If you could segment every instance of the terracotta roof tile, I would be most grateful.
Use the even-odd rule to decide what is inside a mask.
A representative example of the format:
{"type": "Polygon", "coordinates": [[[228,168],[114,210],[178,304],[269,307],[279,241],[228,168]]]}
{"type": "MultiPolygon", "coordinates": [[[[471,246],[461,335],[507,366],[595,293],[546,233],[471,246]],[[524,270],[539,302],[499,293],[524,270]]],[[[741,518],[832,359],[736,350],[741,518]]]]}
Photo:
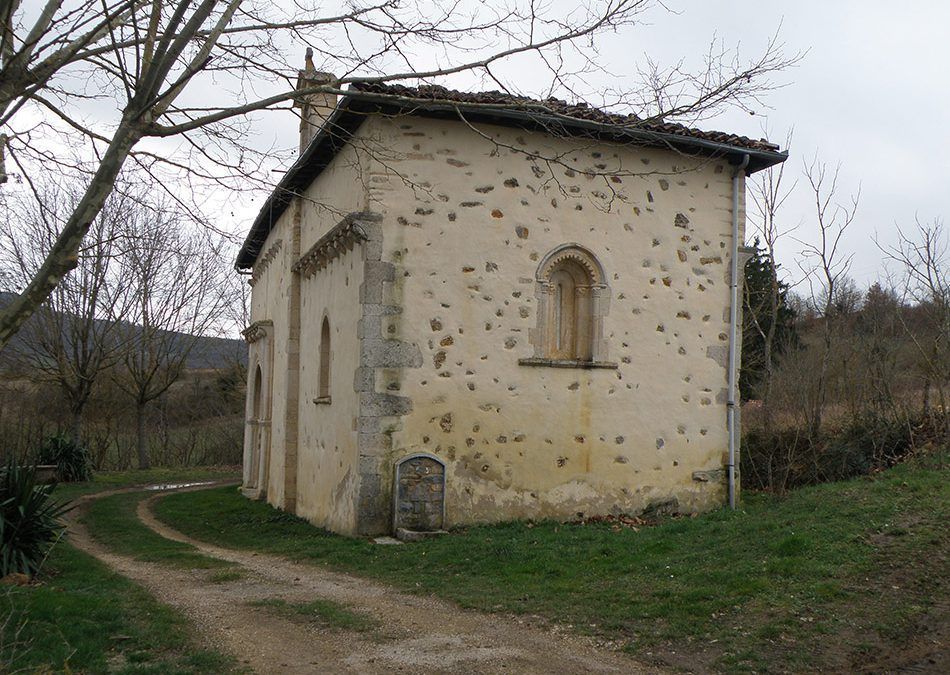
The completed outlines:
{"type": "Polygon", "coordinates": [[[422,101],[443,102],[501,107],[529,112],[531,111],[604,124],[706,140],[735,147],[774,152],[780,150],[778,146],[764,139],[755,140],[744,136],[716,131],[706,131],[675,123],[660,121],[654,119],[644,120],[633,114],[626,115],[607,112],[582,102],[574,104],[552,97],[542,100],[516,96],[499,91],[463,92],[436,85],[424,85],[415,87],[393,84],[357,82],[351,85],[351,89],[367,93],[372,93],[422,101]]]}

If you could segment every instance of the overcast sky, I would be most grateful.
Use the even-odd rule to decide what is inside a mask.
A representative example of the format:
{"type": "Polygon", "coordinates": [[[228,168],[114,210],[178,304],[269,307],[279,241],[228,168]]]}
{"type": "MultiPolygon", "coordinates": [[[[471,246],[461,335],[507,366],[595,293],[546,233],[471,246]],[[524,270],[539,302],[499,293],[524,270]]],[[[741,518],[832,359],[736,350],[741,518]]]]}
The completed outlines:
{"type": "MultiPolygon", "coordinates": [[[[900,5],[884,1],[806,0],[750,3],[733,0],[672,0],[666,4],[678,15],[657,15],[655,30],[638,30],[637,52],[648,52],[666,61],[701,50],[714,31],[728,44],[741,43],[743,52],[760,52],[769,36],[779,27],[788,52],[808,51],[801,63],[783,76],[788,86],[767,96],[770,109],[761,109],[755,117],[739,112],[728,113],[705,125],[760,138],[763,124],[768,124],[772,141],[783,141],[788,129],[795,128],[788,169],[790,178],[801,174],[802,163],[815,155],[832,164],[841,161],[842,200],[861,186],[861,198],[857,217],[844,243],[854,256],[852,276],[863,286],[874,281],[882,271],[881,254],[873,242],[876,235],[882,243],[895,241],[896,225],[909,226],[916,216],[927,221],[950,214],[950,89],[946,86],[950,64],[950,2],[908,0],[900,5]]],[[[802,180],[784,210],[787,224],[800,226],[793,236],[806,240],[814,238],[814,206],[802,180]]],[[[786,267],[793,267],[800,245],[789,240],[781,252],[786,267]]],[[[615,63],[624,41],[618,40],[606,53],[615,63]]]]}
{"type": "MultiPolygon", "coordinates": [[[[774,77],[783,87],[770,93],[754,116],[735,109],[698,125],[704,128],[735,132],[759,139],[767,127],[770,139],[783,144],[789,131],[795,129],[785,179],[799,184],[781,214],[786,227],[798,227],[779,249],[781,262],[796,279],[802,276],[796,265],[803,245],[792,240],[814,241],[816,232],[813,198],[801,176],[803,163],[817,157],[833,166],[840,162],[840,199],[845,201],[860,188],[861,196],[857,217],[842,245],[853,257],[852,278],[865,287],[883,274],[882,255],[875,244],[894,245],[897,226],[911,228],[916,216],[925,222],[950,215],[950,90],[947,86],[947,72],[950,67],[950,2],[909,0],[898,6],[891,0],[806,0],[750,3],[737,0],[666,0],[641,18],[646,22],[601,37],[597,61],[616,76],[599,75],[585,78],[589,101],[597,105],[600,92],[628,88],[646,55],[665,66],[685,59],[686,66],[698,67],[713,35],[748,59],[762,53],[777,30],[787,54],[804,53],[798,65],[774,77]]],[[[287,111],[256,114],[255,144],[295,147],[297,120],[287,111]]],[[[223,227],[245,233],[264,198],[219,191],[213,201],[222,205],[223,227]]],[[[500,69],[516,91],[537,95],[549,78],[525,57],[500,69]]],[[[487,86],[468,72],[448,81],[451,86],[475,89],[487,86]]],[[[578,9],[578,0],[548,0],[552,9],[560,14],[578,9]]],[[[304,46],[288,43],[288,52],[303,59],[304,46]]],[[[200,99],[206,91],[197,85],[187,95],[200,99]]],[[[422,67],[437,56],[416,54],[422,67]]],[[[279,89],[279,81],[259,85],[279,89]]]]}
{"type": "MultiPolygon", "coordinates": [[[[698,125],[760,138],[767,127],[770,139],[783,145],[788,131],[795,129],[785,180],[799,184],[783,209],[783,223],[796,229],[780,246],[780,260],[795,279],[802,276],[797,264],[803,246],[792,239],[815,240],[814,200],[801,176],[803,163],[817,157],[833,166],[840,162],[839,197],[845,203],[860,187],[861,195],[857,217],[844,241],[844,248],[854,256],[851,276],[864,287],[883,275],[882,256],[874,238],[886,245],[896,242],[896,226],[911,227],[915,216],[928,221],[949,213],[947,196],[950,191],[950,92],[946,85],[950,56],[950,3],[909,0],[897,8],[891,0],[806,0],[752,3],[735,0],[665,0],[670,12],[658,7],[645,17],[650,24],[630,27],[600,40],[601,60],[614,74],[631,75],[646,55],[667,66],[685,58],[687,64],[699,65],[712,37],[717,35],[727,47],[739,46],[746,59],[762,53],[777,30],[788,54],[805,53],[799,64],[774,79],[785,86],[769,94],[754,116],[733,110],[698,125]]],[[[503,70],[514,87],[528,94],[544,76],[519,63],[503,70]]],[[[611,88],[619,85],[601,76],[590,79],[591,103],[596,103],[598,87],[611,88]]],[[[461,88],[480,88],[473,76],[462,74],[448,83],[461,88]]],[[[288,124],[279,135],[280,144],[293,144],[296,124],[288,124]]],[[[570,0],[553,0],[559,7],[573,7],[570,0]]]]}

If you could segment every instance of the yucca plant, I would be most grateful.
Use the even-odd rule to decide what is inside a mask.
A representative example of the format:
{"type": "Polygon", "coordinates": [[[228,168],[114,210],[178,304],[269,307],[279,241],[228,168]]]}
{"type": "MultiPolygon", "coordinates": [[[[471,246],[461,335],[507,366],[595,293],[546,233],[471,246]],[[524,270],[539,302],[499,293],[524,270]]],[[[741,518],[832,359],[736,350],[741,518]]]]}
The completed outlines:
{"type": "Polygon", "coordinates": [[[38,464],[57,465],[56,478],[61,482],[78,482],[91,480],[92,472],[89,454],[86,448],[66,435],[60,434],[46,439],[38,454],[38,464]]]}
{"type": "Polygon", "coordinates": [[[33,576],[38,572],[50,547],[65,526],[59,519],[70,507],[67,503],[51,500],[54,485],[38,485],[35,480],[35,469],[30,466],[20,466],[11,461],[4,467],[0,468],[0,555],[0,578],[14,572],[33,576]]]}

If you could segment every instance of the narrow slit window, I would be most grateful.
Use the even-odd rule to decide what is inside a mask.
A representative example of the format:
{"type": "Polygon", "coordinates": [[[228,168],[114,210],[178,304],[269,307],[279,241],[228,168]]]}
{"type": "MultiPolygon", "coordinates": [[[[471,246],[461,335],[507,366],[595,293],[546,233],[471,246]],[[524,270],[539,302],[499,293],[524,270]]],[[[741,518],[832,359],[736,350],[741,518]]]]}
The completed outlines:
{"type": "Polygon", "coordinates": [[[331,353],[331,340],[330,325],[328,317],[324,317],[321,330],[320,358],[319,371],[319,395],[320,399],[329,399],[330,395],[331,353]]]}

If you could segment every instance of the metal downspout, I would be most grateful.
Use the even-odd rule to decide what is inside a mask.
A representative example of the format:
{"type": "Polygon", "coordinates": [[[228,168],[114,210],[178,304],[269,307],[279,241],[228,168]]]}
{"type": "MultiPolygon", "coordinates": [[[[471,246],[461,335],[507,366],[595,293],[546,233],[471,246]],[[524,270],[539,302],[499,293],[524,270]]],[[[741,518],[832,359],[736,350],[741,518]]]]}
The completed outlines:
{"type": "Polygon", "coordinates": [[[737,431],[736,427],[737,357],[738,312],[739,258],[739,178],[749,164],[750,154],[744,154],[742,161],[736,168],[732,177],[732,232],[731,255],[729,341],[728,362],[728,390],[727,413],[728,451],[728,496],[730,509],[736,509],[736,463],[737,431]]]}

